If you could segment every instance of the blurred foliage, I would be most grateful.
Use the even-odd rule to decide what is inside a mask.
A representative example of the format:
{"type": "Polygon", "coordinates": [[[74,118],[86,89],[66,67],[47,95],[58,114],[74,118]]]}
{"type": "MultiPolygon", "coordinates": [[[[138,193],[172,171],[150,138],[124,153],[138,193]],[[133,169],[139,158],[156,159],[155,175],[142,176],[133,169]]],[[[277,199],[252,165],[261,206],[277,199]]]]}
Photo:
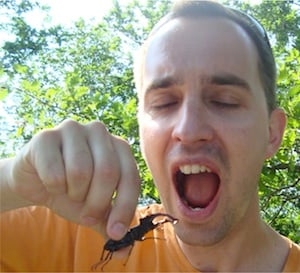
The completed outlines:
{"type": "MultiPolygon", "coordinates": [[[[85,123],[95,119],[103,121],[111,132],[128,140],[138,163],[143,182],[142,189],[142,196],[159,201],[159,196],[152,182],[151,176],[140,153],[136,115],[136,96],[132,71],[133,54],[157,20],[166,12],[172,1],[166,0],[142,2],[135,0],[123,6],[121,1],[113,1],[114,6],[99,24],[92,24],[81,19],[70,28],[58,25],[36,29],[26,22],[26,14],[35,9],[43,10],[46,14],[49,9],[29,0],[3,0],[0,4],[0,30],[5,31],[15,38],[5,41],[0,52],[0,100],[12,120],[0,116],[1,134],[0,145],[0,155],[5,156],[11,155],[27,142],[35,133],[43,128],[52,127],[68,117],[85,123]]],[[[300,69],[300,14],[300,5],[298,1],[273,1],[264,1],[258,5],[251,5],[244,1],[225,1],[229,5],[240,8],[257,18],[264,26],[270,35],[278,67],[278,99],[280,106],[286,110],[288,117],[288,124],[281,148],[275,157],[266,162],[261,178],[259,192],[263,217],[277,230],[295,241],[300,243],[300,185],[299,181],[300,165],[299,155],[300,151],[300,69]]]]}

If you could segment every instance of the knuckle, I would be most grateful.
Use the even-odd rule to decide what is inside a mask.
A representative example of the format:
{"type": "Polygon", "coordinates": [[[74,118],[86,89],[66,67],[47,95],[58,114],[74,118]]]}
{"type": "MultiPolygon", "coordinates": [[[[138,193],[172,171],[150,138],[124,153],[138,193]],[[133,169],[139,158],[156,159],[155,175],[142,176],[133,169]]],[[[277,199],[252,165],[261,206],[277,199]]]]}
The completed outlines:
{"type": "Polygon", "coordinates": [[[99,172],[103,180],[108,181],[115,180],[119,179],[119,172],[114,165],[115,164],[111,164],[108,162],[103,162],[99,168],[99,172]]]}
{"type": "Polygon", "coordinates": [[[82,166],[79,164],[73,164],[69,169],[67,174],[68,180],[69,180],[73,183],[77,183],[79,185],[84,181],[90,181],[92,174],[92,168],[86,166],[82,166]]]}
{"type": "Polygon", "coordinates": [[[83,127],[80,123],[71,119],[66,119],[56,127],[52,129],[53,131],[62,136],[67,135],[71,132],[73,133],[77,133],[81,131],[83,127]]]}
{"type": "Polygon", "coordinates": [[[32,141],[33,145],[40,146],[42,147],[44,144],[57,137],[57,132],[53,129],[45,129],[39,132],[33,137],[32,141]]]}
{"type": "Polygon", "coordinates": [[[81,127],[81,124],[78,122],[68,118],[69,119],[65,119],[58,127],[58,128],[63,127],[68,128],[72,127],[70,128],[75,127],[81,127]]]}
{"type": "Polygon", "coordinates": [[[124,148],[125,149],[126,149],[130,150],[131,148],[129,142],[125,139],[121,137],[117,136],[113,136],[114,140],[118,142],[118,144],[124,148]]]}
{"type": "Polygon", "coordinates": [[[42,182],[47,189],[47,190],[51,192],[55,192],[59,191],[60,192],[65,190],[66,188],[65,178],[64,175],[54,174],[50,175],[48,175],[48,176],[42,179],[42,182]]]}
{"type": "Polygon", "coordinates": [[[89,186],[91,178],[91,172],[86,169],[80,168],[75,168],[77,169],[73,169],[68,175],[68,179],[67,177],[68,183],[68,194],[71,199],[75,201],[82,201],[85,199],[89,186]]]}
{"type": "Polygon", "coordinates": [[[107,128],[104,123],[103,123],[100,121],[93,121],[91,122],[86,125],[90,130],[94,130],[98,132],[106,133],[108,132],[107,128]]]}

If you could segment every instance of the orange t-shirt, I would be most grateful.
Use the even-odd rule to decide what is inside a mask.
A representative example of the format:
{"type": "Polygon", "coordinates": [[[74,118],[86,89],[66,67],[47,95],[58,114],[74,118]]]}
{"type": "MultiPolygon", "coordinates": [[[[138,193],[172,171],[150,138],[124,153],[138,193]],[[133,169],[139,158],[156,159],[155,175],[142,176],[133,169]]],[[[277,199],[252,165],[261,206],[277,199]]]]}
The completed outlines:
{"type": "MultiPolygon", "coordinates": [[[[103,240],[98,233],[88,228],[71,223],[54,214],[48,209],[35,206],[2,213],[0,219],[1,242],[0,263],[0,271],[7,271],[47,272],[69,271],[83,272],[91,271],[91,266],[99,261],[103,246],[103,240]]],[[[166,223],[162,227],[148,233],[145,237],[153,237],[156,239],[149,239],[142,242],[136,242],[128,259],[126,265],[123,264],[126,260],[120,260],[113,257],[104,267],[102,271],[122,272],[120,271],[135,272],[139,271],[156,272],[160,271],[171,272],[198,272],[190,264],[181,251],[176,241],[172,224],[166,223]]],[[[290,251],[283,272],[300,272],[300,247],[290,241],[290,251]]],[[[150,208],[145,208],[137,210],[133,225],[137,224],[139,219],[149,214],[162,211],[162,207],[158,205],[151,205],[150,208]]],[[[96,270],[101,271],[101,264],[96,270]]]]}

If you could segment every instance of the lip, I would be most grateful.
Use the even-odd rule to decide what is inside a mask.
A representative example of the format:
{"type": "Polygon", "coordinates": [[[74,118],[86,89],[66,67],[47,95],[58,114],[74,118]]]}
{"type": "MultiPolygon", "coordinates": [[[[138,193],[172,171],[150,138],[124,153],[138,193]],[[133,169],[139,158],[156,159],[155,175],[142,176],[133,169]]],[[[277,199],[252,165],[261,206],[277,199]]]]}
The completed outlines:
{"type": "Polygon", "coordinates": [[[222,183],[219,169],[213,161],[206,158],[190,158],[188,159],[181,160],[172,164],[171,168],[172,178],[172,184],[174,188],[176,195],[176,203],[178,211],[182,217],[189,221],[195,222],[199,223],[207,221],[212,215],[217,207],[220,196],[221,188],[222,183]],[[206,207],[200,210],[194,210],[189,207],[183,200],[179,195],[176,184],[176,174],[179,170],[179,166],[187,164],[197,164],[205,166],[210,169],[213,173],[217,174],[220,180],[220,183],[217,192],[214,197],[206,207]]]}

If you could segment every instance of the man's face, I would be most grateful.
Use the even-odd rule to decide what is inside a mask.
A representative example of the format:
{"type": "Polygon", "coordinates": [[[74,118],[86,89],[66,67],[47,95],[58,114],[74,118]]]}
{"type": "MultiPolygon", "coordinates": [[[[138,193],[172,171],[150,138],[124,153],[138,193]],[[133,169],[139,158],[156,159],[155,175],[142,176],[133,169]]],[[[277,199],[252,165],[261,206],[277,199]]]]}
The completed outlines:
{"type": "Polygon", "coordinates": [[[236,24],[226,19],[210,18],[197,19],[174,19],[162,27],[149,41],[143,73],[143,87],[139,94],[140,103],[139,114],[141,145],[144,156],[152,174],[163,204],[167,212],[180,220],[175,227],[177,234],[181,240],[190,244],[210,245],[222,240],[235,227],[258,217],[257,184],[264,159],[273,153],[270,143],[269,117],[264,94],[258,73],[258,59],[255,48],[247,34],[236,24]]]}

